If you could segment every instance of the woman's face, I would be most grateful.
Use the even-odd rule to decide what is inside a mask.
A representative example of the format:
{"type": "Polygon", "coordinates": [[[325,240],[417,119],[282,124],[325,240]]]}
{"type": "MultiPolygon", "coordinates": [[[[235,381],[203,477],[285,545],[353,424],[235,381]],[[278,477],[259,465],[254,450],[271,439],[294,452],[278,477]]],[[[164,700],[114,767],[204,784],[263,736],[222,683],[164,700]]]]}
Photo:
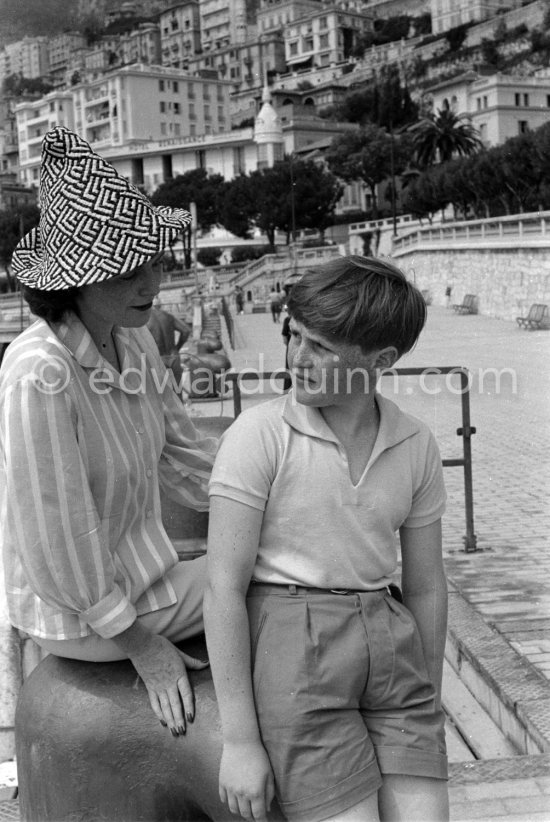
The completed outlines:
{"type": "Polygon", "coordinates": [[[158,295],[161,275],[160,269],[156,264],[156,259],[145,263],[129,272],[101,283],[96,283],[82,287],[77,293],[76,302],[80,317],[85,325],[104,326],[140,327],[146,324],[149,318],[154,298],[158,295]]]}

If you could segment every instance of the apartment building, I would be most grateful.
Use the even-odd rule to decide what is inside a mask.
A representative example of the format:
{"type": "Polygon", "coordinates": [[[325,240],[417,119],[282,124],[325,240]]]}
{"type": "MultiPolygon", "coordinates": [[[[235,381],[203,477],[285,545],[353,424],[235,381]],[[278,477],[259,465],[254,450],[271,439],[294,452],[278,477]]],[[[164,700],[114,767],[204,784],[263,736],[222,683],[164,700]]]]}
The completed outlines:
{"type": "Polygon", "coordinates": [[[199,0],[189,0],[169,7],[159,14],[161,60],[162,65],[178,68],[187,68],[190,59],[201,50],[199,0]]]}
{"type": "Polygon", "coordinates": [[[8,76],[15,74],[28,78],[34,78],[45,77],[49,71],[48,40],[45,36],[31,37],[27,36],[16,42],[8,44],[0,51],[0,86],[8,76]]]}
{"type": "Polygon", "coordinates": [[[443,33],[457,26],[474,21],[482,21],[493,17],[500,13],[517,8],[523,4],[521,0],[431,0],[432,33],[436,34],[443,33]]]}
{"type": "Polygon", "coordinates": [[[284,33],[286,62],[289,69],[299,66],[326,66],[346,60],[350,55],[360,36],[373,30],[373,20],[370,15],[340,8],[334,4],[284,26],[284,33]]]}
{"type": "Polygon", "coordinates": [[[209,52],[205,52],[189,60],[188,67],[191,74],[210,72],[214,72],[224,79],[230,81],[233,94],[252,90],[255,94],[265,81],[265,76],[286,71],[284,42],[281,34],[273,33],[240,45],[234,44],[209,52]]]}
{"type": "Polygon", "coordinates": [[[126,65],[134,63],[141,63],[151,65],[161,65],[161,43],[160,28],[158,24],[149,22],[151,23],[141,23],[135,30],[120,35],[118,51],[119,58],[121,65],[126,65]]]}
{"type": "Polygon", "coordinates": [[[201,46],[203,50],[209,51],[221,48],[233,44],[239,44],[256,34],[255,26],[248,26],[246,0],[200,0],[199,6],[201,38],[201,46]]]}
{"type": "Polygon", "coordinates": [[[185,140],[229,130],[228,114],[230,84],[223,81],[193,77],[181,70],[138,65],[119,68],[95,80],[76,84],[67,92],[53,92],[38,101],[23,103],[16,108],[22,179],[28,185],[37,179],[41,140],[46,132],[55,125],[65,125],[74,129],[98,149],[113,146],[130,146],[137,143],[170,139],[185,140]]]}
{"type": "Polygon", "coordinates": [[[59,85],[65,81],[68,67],[75,52],[86,47],[87,43],[85,36],[79,32],[75,31],[68,31],[48,38],[47,47],[49,67],[49,76],[55,85],[59,85]]]}
{"type": "Polygon", "coordinates": [[[277,31],[296,20],[303,18],[309,14],[319,11],[323,3],[323,0],[260,0],[259,8],[256,13],[256,19],[259,34],[277,31]]]}
{"type": "Polygon", "coordinates": [[[385,19],[396,16],[405,15],[418,16],[425,13],[430,13],[431,9],[431,0],[366,0],[366,2],[362,2],[363,11],[372,15],[377,19],[385,19]]]}
{"type": "Polygon", "coordinates": [[[460,115],[467,116],[487,147],[500,145],[509,138],[541,126],[550,120],[550,77],[524,77],[496,74],[481,76],[474,72],[469,72],[453,80],[434,86],[427,90],[434,110],[448,108],[460,115]]]}
{"type": "Polygon", "coordinates": [[[39,179],[39,171],[42,143],[45,133],[55,126],[65,126],[69,128],[74,128],[73,104],[73,96],[70,91],[56,90],[37,100],[27,100],[16,105],[14,110],[17,126],[17,136],[19,151],[19,171],[20,181],[26,186],[37,186],[39,179]]]}

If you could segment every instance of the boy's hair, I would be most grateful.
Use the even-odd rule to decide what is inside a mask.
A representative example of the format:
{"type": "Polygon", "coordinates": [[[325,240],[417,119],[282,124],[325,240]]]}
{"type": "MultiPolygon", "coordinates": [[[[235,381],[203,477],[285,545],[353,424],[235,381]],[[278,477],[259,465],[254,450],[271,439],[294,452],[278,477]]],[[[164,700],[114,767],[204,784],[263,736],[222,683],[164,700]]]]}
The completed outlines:
{"type": "Polygon", "coordinates": [[[288,312],[297,321],[328,339],[359,345],[364,353],[394,345],[400,356],[410,350],[416,342],[425,323],[427,314],[426,303],[420,291],[408,281],[402,271],[385,260],[352,255],[328,262],[316,268],[307,269],[302,278],[294,284],[288,303],[288,312]]]}

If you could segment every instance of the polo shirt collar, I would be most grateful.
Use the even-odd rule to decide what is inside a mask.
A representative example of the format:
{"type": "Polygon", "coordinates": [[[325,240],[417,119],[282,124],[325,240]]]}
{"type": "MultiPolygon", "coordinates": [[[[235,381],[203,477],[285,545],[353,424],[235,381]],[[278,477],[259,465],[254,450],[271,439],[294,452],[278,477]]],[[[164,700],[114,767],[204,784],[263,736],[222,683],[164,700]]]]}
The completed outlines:
{"type": "MultiPolygon", "coordinates": [[[[379,431],[369,463],[375,460],[380,453],[396,445],[414,435],[420,430],[420,424],[415,418],[406,414],[391,400],[376,392],[375,397],[378,406],[380,417],[379,431]]],[[[318,408],[308,406],[297,403],[292,390],[287,396],[283,411],[283,419],[294,429],[306,435],[334,442],[339,445],[339,441],[325,421],[318,408]]]]}

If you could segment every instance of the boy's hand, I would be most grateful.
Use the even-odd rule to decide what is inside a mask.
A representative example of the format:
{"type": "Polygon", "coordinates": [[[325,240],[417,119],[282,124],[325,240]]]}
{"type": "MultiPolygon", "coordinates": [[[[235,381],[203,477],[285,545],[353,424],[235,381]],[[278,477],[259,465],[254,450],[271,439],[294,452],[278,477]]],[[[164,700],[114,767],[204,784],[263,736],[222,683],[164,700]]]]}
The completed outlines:
{"type": "Polygon", "coordinates": [[[257,822],[265,822],[274,794],[274,778],[267,754],[260,742],[224,744],[220,768],[219,783],[220,800],[227,804],[232,813],[239,814],[245,819],[257,822]]]}

